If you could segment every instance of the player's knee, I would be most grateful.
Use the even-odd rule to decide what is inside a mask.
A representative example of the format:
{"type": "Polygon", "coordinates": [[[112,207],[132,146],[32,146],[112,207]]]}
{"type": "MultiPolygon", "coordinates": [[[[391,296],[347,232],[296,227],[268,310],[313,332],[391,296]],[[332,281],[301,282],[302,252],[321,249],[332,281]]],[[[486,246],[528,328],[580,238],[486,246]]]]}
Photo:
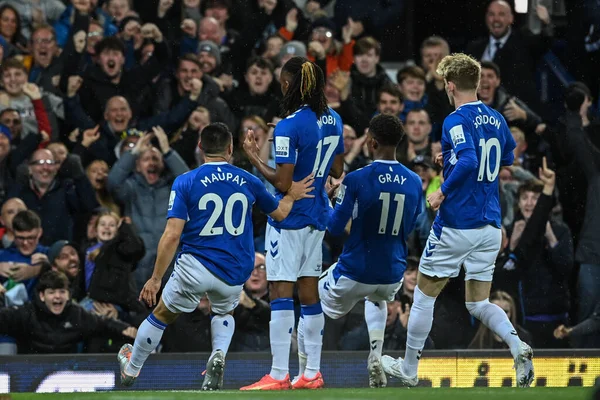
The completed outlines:
{"type": "Polygon", "coordinates": [[[483,315],[484,315],[485,311],[491,303],[490,304],[489,299],[484,299],[486,300],[475,302],[466,302],[465,304],[467,309],[473,317],[474,317],[480,320],[483,315]]]}

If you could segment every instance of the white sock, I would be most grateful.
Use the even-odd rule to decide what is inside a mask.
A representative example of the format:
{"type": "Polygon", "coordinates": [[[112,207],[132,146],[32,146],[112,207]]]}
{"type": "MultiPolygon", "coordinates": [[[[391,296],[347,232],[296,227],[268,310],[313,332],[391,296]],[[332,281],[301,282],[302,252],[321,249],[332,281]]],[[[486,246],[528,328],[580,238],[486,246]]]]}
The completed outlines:
{"type": "Polygon", "coordinates": [[[413,377],[417,375],[419,362],[424,345],[432,327],[433,320],[434,306],[436,298],[425,295],[416,285],[414,292],[413,303],[411,309],[407,329],[407,343],[403,365],[403,371],[406,376],[413,377]]]}
{"type": "Polygon", "coordinates": [[[302,304],[302,313],[304,321],[304,345],[307,358],[306,363],[306,367],[303,375],[308,379],[313,379],[318,374],[320,367],[321,354],[323,338],[323,333],[325,321],[320,302],[315,304],[306,306],[302,304]]]}
{"type": "Polygon", "coordinates": [[[273,379],[280,380],[284,379],[289,372],[289,361],[291,341],[291,337],[295,320],[293,306],[294,308],[293,298],[280,298],[271,302],[271,320],[269,324],[270,330],[270,341],[273,360],[270,375],[273,379]]]}
{"type": "Polygon", "coordinates": [[[521,341],[514,327],[508,318],[504,310],[495,304],[489,302],[489,299],[477,302],[466,302],[466,307],[473,316],[481,321],[486,326],[502,339],[510,348],[513,358],[516,358],[519,353],[519,349],[521,341]]]}
{"type": "Polygon", "coordinates": [[[129,375],[134,376],[138,375],[144,363],[148,357],[156,348],[160,342],[165,329],[167,325],[155,318],[154,314],[150,314],[142,323],[138,329],[137,335],[134,344],[132,354],[130,360],[125,369],[125,372],[129,375]]]}
{"type": "Polygon", "coordinates": [[[216,315],[212,317],[211,324],[212,350],[211,358],[217,350],[222,350],[226,356],[231,340],[235,330],[235,321],[232,315],[227,314],[225,315],[216,315]]]}
{"type": "Polygon", "coordinates": [[[370,355],[375,354],[379,359],[382,355],[382,351],[387,315],[387,301],[372,302],[366,299],[364,313],[369,335],[370,347],[370,355]]]}
{"type": "Polygon", "coordinates": [[[298,325],[297,330],[298,357],[299,363],[299,371],[298,376],[302,376],[305,372],[307,357],[305,349],[304,336],[304,318],[301,314],[298,325]]]}

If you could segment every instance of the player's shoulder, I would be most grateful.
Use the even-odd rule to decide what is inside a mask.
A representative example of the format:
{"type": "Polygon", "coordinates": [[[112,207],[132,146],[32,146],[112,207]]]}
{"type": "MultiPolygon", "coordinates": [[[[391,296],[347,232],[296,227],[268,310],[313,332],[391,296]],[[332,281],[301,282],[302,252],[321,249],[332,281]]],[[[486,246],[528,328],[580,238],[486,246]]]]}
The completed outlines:
{"type": "Polygon", "coordinates": [[[189,185],[193,183],[195,179],[195,177],[199,174],[200,170],[200,167],[195,168],[195,169],[187,171],[180,175],[176,177],[174,181],[174,185],[182,186],[183,185],[189,185]]]}

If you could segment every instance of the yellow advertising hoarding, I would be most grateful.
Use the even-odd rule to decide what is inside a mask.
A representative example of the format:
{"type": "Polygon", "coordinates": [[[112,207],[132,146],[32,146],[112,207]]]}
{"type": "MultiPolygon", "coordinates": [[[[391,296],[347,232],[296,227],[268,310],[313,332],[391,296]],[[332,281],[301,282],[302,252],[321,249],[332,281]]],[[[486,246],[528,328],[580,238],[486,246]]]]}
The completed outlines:
{"type": "MultiPolygon", "coordinates": [[[[461,388],[474,387],[515,387],[515,372],[512,359],[493,357],[488,358],[480,357],[458,357],[423,357],[419,367],[419,375],[420,385],[436,387],[457,387],[461,388]]],[[[574,386],[594,386],[596,381],[600,382],[600,357],[534,357],[535,377],[533,386],[561,387],[574,386]]]]}

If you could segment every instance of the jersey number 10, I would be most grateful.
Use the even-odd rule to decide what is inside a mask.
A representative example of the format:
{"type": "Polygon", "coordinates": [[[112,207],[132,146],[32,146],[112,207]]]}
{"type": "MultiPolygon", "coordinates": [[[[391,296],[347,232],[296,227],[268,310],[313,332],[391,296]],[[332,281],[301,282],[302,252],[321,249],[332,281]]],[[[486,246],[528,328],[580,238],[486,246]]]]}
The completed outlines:
{"type": "Polygon", "coordinates": [[[484,173],[488,182],[494,182],[499,173],[501,156],[501,149],[499,140],[496,138],[492,138],[486,141],[486,140],[482,138],[479,143],[481,150],[481,159],[479,164],[478,181],[484,181],[484,173]],[[494,148],[496,151],[495,164],[492,169],[490,156],[494,148]]]}
{"type": "MultiPolygon", "coordinates": [[[[380,222],[378,230],[378,233],[383,235],[387,233],[387,228],[388,218],[390,207],[390,193],[382,192],[378,198],[383,201],[381,212],[380,222]]],[[[403,215],[405,199],[405,194],[395,194],[394,199],[396,203],[396,210],[393,223],[392,232],[392,236],[397,236],[399,233],[403,215]]]]}
{"type": "Polygon", "coordinates": [[[322,139],[317,145],[317,153],[313,169],[313,173],[315,174],[315,178],[322,177],[325,175],[325,170],[334,152],[338,145],[340,138],[339,136],[329,136],[322,139]],[[323,146],[328,146],[324,156],[323,160],[321,160],[323,146]]]}
{"type": "MultiPolygon", "coordinates": [[[[248,207],[248,199],[243,193],[233,193],[228,199],[225,205],[224,225],[228,233],[233,236],[238,236],[244,233],[246,215],[248,207]],[[234,227],[233,218],[233,209],[236,202],[240,202],[242,207],[241,214],[241,219],[238,225],[234,227]]],[[[201,197],[198,204],[199,210],[206,210],[209,202],[214,203],[214,208],[212,213],[206,224],[199,235],[202,236],[214,236],[223,234],[223,227],[214,227],[215,224],[223,212],[223,199],[218,195],[214,193],[208,193],[201,197]]]]}

